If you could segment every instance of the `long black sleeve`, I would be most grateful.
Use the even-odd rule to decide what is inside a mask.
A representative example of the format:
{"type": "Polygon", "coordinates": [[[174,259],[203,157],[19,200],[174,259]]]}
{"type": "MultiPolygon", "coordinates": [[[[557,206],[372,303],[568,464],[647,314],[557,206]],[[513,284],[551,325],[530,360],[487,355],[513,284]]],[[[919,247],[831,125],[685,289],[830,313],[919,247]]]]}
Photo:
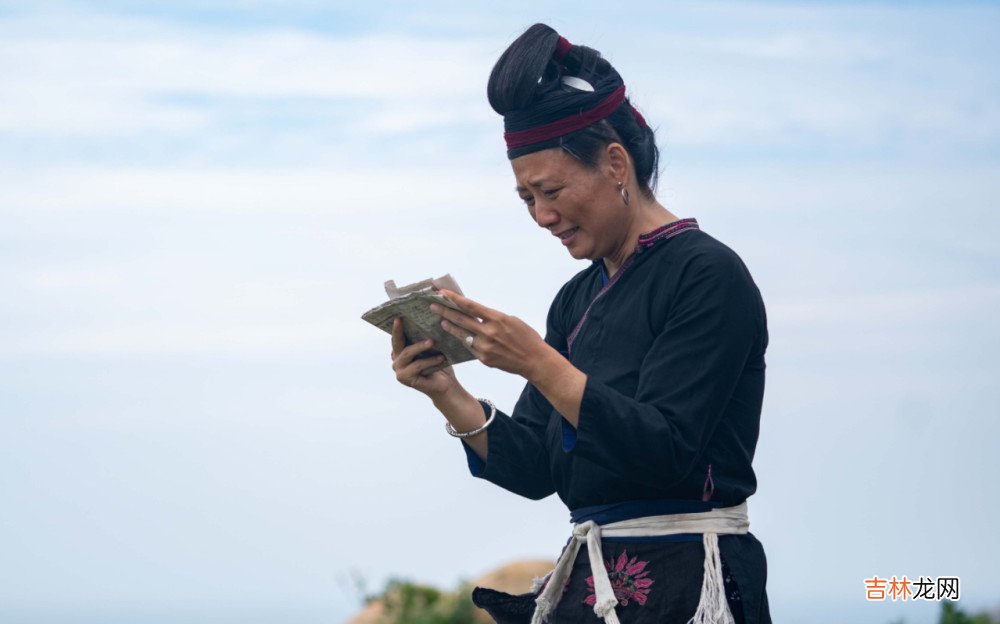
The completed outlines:
{"type": "MultiPolygon", "coordinates": [[[[532,384],[527,382],[510,416],[498,410],[496,419],[488,430],[488,459],[484,463],[468,445],[463,444],[468,458],[470,472],[475,476],[486,479],[516,494],[532,499],[546,498],[557,490],[550,470],[549,451],[545,443],[546,430],[553,416],[553,406],[532,384]]],[[[565,343],[564,332],[557,322],[558,316],[551,306],[548,314],[545,341],[556,350],[565,353],[565,343]]]]}

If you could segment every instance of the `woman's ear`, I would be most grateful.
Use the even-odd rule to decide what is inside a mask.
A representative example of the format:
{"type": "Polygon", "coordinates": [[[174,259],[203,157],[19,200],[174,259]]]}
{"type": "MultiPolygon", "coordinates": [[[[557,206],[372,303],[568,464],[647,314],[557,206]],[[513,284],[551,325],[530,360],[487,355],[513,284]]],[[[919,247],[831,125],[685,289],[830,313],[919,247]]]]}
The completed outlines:
{"type": "Polygon", "coordinates": [[[629,180],[630,162],[630,158],[628,152],[620,143],[612,142],[606,148],[606,153],[609,170],[614,180],[628,184],[629,180]]]}

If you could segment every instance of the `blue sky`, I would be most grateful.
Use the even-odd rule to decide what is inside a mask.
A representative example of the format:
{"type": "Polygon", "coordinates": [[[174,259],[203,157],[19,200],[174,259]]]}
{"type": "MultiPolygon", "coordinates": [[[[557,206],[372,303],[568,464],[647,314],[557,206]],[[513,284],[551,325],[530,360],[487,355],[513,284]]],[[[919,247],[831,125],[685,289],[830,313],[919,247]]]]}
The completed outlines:
{"type": "MultiPolygon", "coordinates": [[[[657,130],[663,154],[660,200],[739,252],[762,290],[769,315],[768,383],[757,459],[759,491],[750,501],[751,528],[768,550],[771,603],[776,622],[934,622],[935,604],[866,604],[861,579],[876,575],[959,575],[968,610],[1000,604],[995,491],[1000,331],[1000,216],[1000,6],[995,3],[634,3],[610,12],[606,4],[338,3],[262,2],[0,2],[0,526],[0,619],[21,622],[326,622],[342,620],[358,606],[349,579],[358,572],[375,588],[390,574],[449,585],[515,557],[555,557],[567,535],[567,512],[556,499],[528,502],[467,476],[463,456],[427,400],[393,382],[386,338],[358,318],[381,298],[384,279],[406,282],[451,272],[471,296],[540,327],[556,288],[582,267],[533,225],[515,195],[497,118],[485,101],[485,80],[496,57],[523,28],[539,20],[604,53],[622,73],[634,101],[657,130]]],[[[510,409],[521,386],[516,378],[472,364],[457,369],[466,386],[510,409]]]]}

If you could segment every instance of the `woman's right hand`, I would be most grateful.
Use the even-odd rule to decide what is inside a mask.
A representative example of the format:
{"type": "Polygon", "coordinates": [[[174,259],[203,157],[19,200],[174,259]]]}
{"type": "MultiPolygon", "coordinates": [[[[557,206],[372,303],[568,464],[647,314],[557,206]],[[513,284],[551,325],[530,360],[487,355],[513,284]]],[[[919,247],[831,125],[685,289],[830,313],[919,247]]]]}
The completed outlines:
{"type": "Polygon", "coordinates": [[[446,361],[443,355],[418,359],[418,356],[433,347],[433,341],[427,340],[407,346],[401,318],[397,317],[393,322],[392,335],[392,366],[398,381],[423,393],[434,399],[442,397],[451,391],[461,388],[451,365],[427,375],[423,374],[425,370],[446,361]]]}

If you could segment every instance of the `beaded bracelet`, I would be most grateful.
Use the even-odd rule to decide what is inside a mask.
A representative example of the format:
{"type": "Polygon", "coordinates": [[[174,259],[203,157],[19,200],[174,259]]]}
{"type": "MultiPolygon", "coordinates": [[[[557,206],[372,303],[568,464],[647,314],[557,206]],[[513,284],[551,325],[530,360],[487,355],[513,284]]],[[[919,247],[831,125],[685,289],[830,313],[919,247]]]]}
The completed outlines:
{"type": "Polygon", "coordinates": [[[451,424],[452,423],[446,421],[445,426],[446,430],[451,436],[459,438],[468,438],[484,432],[491,424],[495,419],[497,411],[495,404],[491,401],[487,399],[479,398],[478,400],[480,404],[487,404],[490,408],[490,415],[484,424],[478,428],[474,430],[466,432],[457,432],[451,424]]]}

